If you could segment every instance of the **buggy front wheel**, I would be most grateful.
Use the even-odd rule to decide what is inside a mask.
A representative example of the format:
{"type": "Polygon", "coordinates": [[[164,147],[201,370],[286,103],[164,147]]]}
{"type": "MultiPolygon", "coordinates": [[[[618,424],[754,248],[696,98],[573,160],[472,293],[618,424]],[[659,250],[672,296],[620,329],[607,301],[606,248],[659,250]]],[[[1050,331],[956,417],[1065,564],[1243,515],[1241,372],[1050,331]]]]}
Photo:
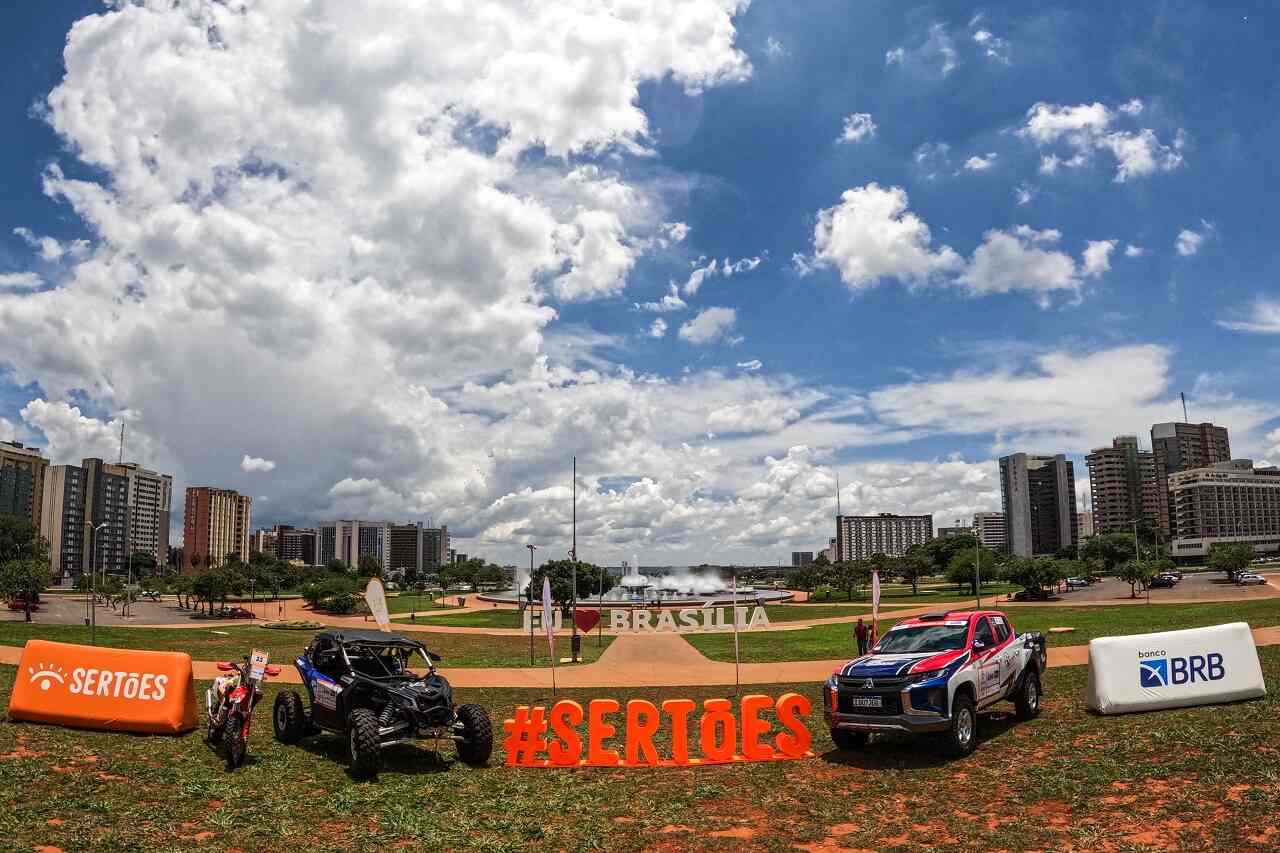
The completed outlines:
{"type": "Polygon", "coordinates": [[[493,738],[491,720],[485,708],[477,704],[464,704],[457,709],[457,715],[460,726],[459,737],[456,742],[456,748],[459,759],[466,764],[473,766],[484,766],[488,761],[492,752],[493,738]]]}

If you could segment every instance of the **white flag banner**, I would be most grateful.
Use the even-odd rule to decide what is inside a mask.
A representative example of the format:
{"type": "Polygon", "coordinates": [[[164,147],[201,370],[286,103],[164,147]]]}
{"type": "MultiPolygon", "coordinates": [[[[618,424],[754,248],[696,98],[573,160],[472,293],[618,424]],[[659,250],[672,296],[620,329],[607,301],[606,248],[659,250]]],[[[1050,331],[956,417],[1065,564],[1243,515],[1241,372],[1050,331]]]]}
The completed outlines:
{"type": "Polygon", "coordinates": [[[873,621],[878,621],[878,612],[881,594],[880,581],[878,570],[873,570],[871,585],[871,592],[873,611],[873,621]]]}
{"type": "Polygon", "coordinates": [[[379,578],[373,577],[368,583],[364,593],[364,597],[372,615],[382,631],[390,631],[390,621],[384,586],[379,578]]]}
{"type": "Polygon", "coordinates": [[[542,623],[548,639],[550,650],[553,660],[555,656],[554,638],[555,624],[549,578],[545,575],[542,591],[542,623]]]}

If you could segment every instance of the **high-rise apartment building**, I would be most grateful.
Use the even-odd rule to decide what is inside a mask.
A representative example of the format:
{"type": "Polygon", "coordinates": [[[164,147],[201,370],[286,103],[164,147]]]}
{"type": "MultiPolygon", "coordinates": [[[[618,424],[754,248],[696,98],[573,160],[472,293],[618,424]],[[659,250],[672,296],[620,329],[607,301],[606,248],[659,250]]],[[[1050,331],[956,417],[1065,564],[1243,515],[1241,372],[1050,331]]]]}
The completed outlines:
{"type": "Polygon", "coordinates": [[[127,554],[146,553],[153,557],[157,565],[163,565],[167,561],[170,536],[172,490],[172,476],[143,468],[135,463],[125,463],[119,467],[125,471],[127,512],[130,519],[126,537],[127,554]]]}
{"type": "Polygon", "coordinates": [[[1132,531],[1136,520],[1154,528],[1159,524],[1159,508],[1154,453],[1139,449],[1137,436],[1117,436],[1110,447],[1095,448],[1086,458],[1090,479],[1090,494],[1093,517],[1092,535],[1132,531]]]}
{"type": "Polygon", "coordinates": [[[340,520],[332,522],[324,522],[318,527],[321,546],[321,565],[337,558],[351,567],[358,566],[360,557],[369,556],[376,558],[385,569],[387,562],[391,524],[387,522],[340,520]]]}
{"type": "Polygon", "coordinates": [[[49,468],[42,507],[41,535],[50,543],[52,568],[56,578],[67,578],[96,568],[110,573],[127,574],[131,571],[131,556],[140,553],[150,554],[158,566],[166,564],[169,555],[172,479],[170,475],[151,471],[134,463],[114,464],[95,458],[85,458],[80,466],[60,465],[49,468]]]}
{"type": "Polygon", "coordinates": [[[252,499],[233,490],[201,486],[187,488],[184,512],[184,546],[183,551],[184,569],[189,572],[201,567],[221,565],[232,555],[241,560],[246,560],[250,557],[249,544],[252,499]]]}
{"type": "Polygon", "coordinates": [[[944,526],[937,529],[936,536],[939,538],[951,537],[964,535],[965,536],[973,535],[973,528],[969,526],[944,526]]]}
{"type": "Polygon", "coordinates": [[[1002,502],[1007,527],[1007,552],[1019,556],[1052,555],[1063,548],[1076,546],[1079,537],[1075,495],[1073,463],[1062,454],[1050,456],[1017,453],[999,458],[1002,502]]]}
{"type": "Polygon", "coordinates": [[[1178,535],[1175,516],[1171,509],[1170,476],[1176,473],[1231,461],[1228,429],[1207,422],[1198,424],[1171,422],[1152,425],[1151,432],[1156,482],[1157,519],[1164,534],[1171,538],[1178,535]]]}
{"type": "Polygon", "coordinates": [[[428,571],[450,564],[450,555],[452,550],[449,532],[446,524],[438,528],[423,528],[423,568],[428,571]]]}
{"type": "Polygon", "coordinates": [[[278,541],[278,535],[275,528],[262,528],[252,532],[249,536],[249,554],[266,553],[277,557],[278,541]]]}
{"type": "Polygon", "coordinates": [[[109,463],[97,458],[87,458],[81,461],[85,476],[84,498],[85,502],[83,515],[85,528],[84,541],[87,547],[83,555],[81,572],[90,572],[93,568],[110,573],[123,574],[127,569],[129,522],[129,472],[121,465],[109,463]]]}
{"type": "Polygon", "coordinates": [[[37,448],[29,448],[16,441],[0,441],[0,513],[20,516],[30,521],[39,529],[43,508],[43,490],[48,461],[37,448]]]}
{"type": "Polygon", "coordinates": [[[854,561],[866,559],[875,554],[883,554],[889,556],[901,556],[912,546],[928,542],[933,536],[933,520],[931,515],[898,515],[887,513],[868,516],[837,516],[836,551],[840,561],[854,561]]]}
{"type": "Polygon", "coordinates": [[[1093,537],[1096,533],[1094,513],[1091,511],[1082,511],[1077,513],[1078,523],[1078,533],[1081,540],[1093,537]]]}
{"type": "Polygon", "coordinates": [[[52,571],[55,583],[73,578],[81,573],[85,565],[87,537],[85,521],[85,469],[72,465],[56,465],[47,468],[43,496],[41,535],[50,545],[52,571]]]}
{"type": "Polygon", "coordinates": [[[997,512],[979,512],[974,514],[973,528],[981,545],[986,548],[998,551],[1003,551],[1007,549],[1007,534],[1004,514],[997,512]]]}
{"type": "Polygon", "coordinates": [[[1176,558],[1205,557],[1212,545],[1219,543],[1248,542],[1261,554],[1280,553],[1280,467],[1254,469],[1252,460],[1242,459],[1174,473],[1170,478],[1171,506],[1177,535],[1171,542],[1171,554],[1176,558]]]}
{"type": "Polygon", "coordinates": [[[388,558],[383,566],[389,574],[401,575],[411,570],[416,573],[421,572],[423,568],[424,544],[423,528],[421,523],[394,524],[390,526],[388,536],[388,558]]]}
{"type": "Polygon", "coordinates": [[[276,557],[285,562],[311,566],[319,564],[318,558],[317,531],[313,529],[292,527],[287,525],[278,525],[274,528],[276,557]]]}
{"type": "Polygon", "coordinates": [[[791,564],[793,568],[802,567],[812,565],[814,558],[813,552],[804,552],[799,551],[791,553],[791,564]]]}

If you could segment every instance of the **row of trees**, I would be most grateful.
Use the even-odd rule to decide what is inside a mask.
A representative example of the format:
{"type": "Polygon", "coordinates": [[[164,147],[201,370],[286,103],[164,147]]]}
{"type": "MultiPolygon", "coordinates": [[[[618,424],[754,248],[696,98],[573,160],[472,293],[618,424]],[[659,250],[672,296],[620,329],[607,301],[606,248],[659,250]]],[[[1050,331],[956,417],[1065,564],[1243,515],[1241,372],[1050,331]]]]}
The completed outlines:
{"type": "MultiPolygon", "coordinates": [[[[826,585],[843,592],[849,601],[869,584],[872,571],[878,569],[882,579],[892,579],[911,585],[913,594],[917,593],[920,581],[926,578],[944,578],[962,592],[975,595],[978,576],[984,585],[1001,580],[1035,592],[1050,588],[1068,578],[1100,574],[1114,575],[1131,584],[1132,596],[1160,572],[1174,567],[1173,561],[1161,556],[1157,543],[1138,541],[1130,533],[1114,533],[1090,538],[1078,548],[1068,548],[1051,557],[1018,557],[984,548],[973,535],[939,537],[912,548],[904,555],[894,557],[878,554],[861,561],[830,563],[823,554],[809,566],[792,569],[787,579],[790,587],[810,591],[826,585]]],[[[1230,563],[1238,566],[1242,558],[1233,551],[1230,563]]],[[[1239,546],[1224,546],[1242,550],[1239,546]]]]}

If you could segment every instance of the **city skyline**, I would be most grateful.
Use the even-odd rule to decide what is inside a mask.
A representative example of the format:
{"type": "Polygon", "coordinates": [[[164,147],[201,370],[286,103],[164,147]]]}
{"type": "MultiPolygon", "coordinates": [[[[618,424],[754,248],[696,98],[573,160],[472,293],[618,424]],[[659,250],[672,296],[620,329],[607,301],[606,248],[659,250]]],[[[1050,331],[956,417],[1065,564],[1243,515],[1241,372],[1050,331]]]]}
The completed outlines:
{"type": "Polygon", "coordinates": [[[1280,401],[1268,375],[1280,337],[1271,163],[1280,128],[1251,118],[1271,110],[1270,70],[1280,25],[1253,5],[1190,0],[1175,10],[1004,2],[964,5],[708,0],[594,9],[548,0],[519,15],[495,2],[491,28],[431,4],[396,11],[357,0],[313,9],[307,21],[288,3],[165,9],[64,0],[0,10],[0,61],[15,85],[0,98],[10,135],[0,170],[0,414],[0,438],[45,448],[51,465],[117,459],[120,427],[127,424],[126,457],[173,476],[174,490],[208,484],[250,496],[258,523],[308,526],[329,518],[413,518],[448,527],[461,550],[521,565],[529,542],[554,552],[570,548],[570,458],[579,458],[578,554],[602,562],[730,562],[823,548],[839,498],[844,515],[931,512],[935,529],[1000,507],[999,458],[1016,452],[1062,454],[1076,466],[1076,509],[1085,509],[1085,457],[1094,447],[1182,418],[1229,428],[1235,456],[1280,464],[1280,401]]]}

